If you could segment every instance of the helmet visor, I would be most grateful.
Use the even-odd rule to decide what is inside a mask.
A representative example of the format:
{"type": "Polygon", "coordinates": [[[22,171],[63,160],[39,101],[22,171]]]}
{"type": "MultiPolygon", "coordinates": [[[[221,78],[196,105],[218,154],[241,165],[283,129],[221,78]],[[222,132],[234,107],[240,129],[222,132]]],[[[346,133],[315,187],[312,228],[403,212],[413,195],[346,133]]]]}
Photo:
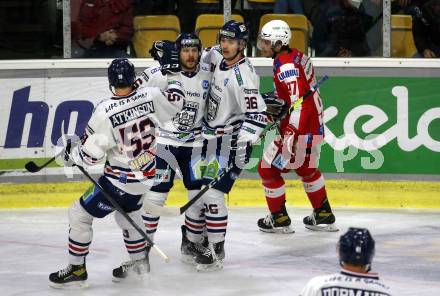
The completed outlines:
{"type": "Polygon", "coordinates": [[[263,38],[260,34],[258,37],[257,43],[257,47],[260,51],[270,49],[272,45],[270,40],[264,39],[263,38]]]}

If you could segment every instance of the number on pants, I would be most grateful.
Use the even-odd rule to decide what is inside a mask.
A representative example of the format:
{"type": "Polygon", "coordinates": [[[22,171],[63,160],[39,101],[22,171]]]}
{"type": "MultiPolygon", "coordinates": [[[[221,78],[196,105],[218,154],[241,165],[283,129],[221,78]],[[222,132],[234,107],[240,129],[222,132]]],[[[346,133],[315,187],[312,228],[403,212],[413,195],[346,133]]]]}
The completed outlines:
{"type": "Polygon", "coordinates": [[[205,213],[218,214],[218,205],[216,204],[208,204],[210,205],[204,204],[205,208],[205,213]]]}

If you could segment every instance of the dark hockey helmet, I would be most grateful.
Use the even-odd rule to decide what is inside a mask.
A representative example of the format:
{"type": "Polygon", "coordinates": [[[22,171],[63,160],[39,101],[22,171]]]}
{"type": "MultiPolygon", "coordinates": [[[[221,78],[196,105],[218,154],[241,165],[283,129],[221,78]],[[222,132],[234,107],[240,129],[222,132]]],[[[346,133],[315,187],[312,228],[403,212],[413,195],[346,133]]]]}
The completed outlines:
{"type": "Polygon", "coordinates": [[[117,87],[124,87],[133,85],[136,79],[135,69],[133,64],[129,60],[125,58],[119,58],[113,60],[108,68],[108,78],[110,86],[117,87]]]}
{"type": "Polygon", "coordinates": [[[368,266],[368,271],[371,264],[373,257],[375,253],[375,242],[370,233],[368,229],[364,228],[358,228],[350,227],[346,233],[341,236],[338,243],[339,257],[341,265],[345,263],[356,265],[368,266]]]}
{"type": "Polygon", "coordinates": [[[180,52],[183,47],[197,47],[198,51],[201,52],[202,48],[202,44],[200,38],[194,33],[181,33],[177,38],[175,42],[176,47],[179,52],[180,52]]]}
{"type": "Polygon", "coordinates": [[[219,35],[219,39],[222,38],[227,38],[237,40],[243,40],[247,42],[249,38],[249,32],[247,27],[244,23],[231,20],[226,23],[223,26],[220,30],[219,35]]]}

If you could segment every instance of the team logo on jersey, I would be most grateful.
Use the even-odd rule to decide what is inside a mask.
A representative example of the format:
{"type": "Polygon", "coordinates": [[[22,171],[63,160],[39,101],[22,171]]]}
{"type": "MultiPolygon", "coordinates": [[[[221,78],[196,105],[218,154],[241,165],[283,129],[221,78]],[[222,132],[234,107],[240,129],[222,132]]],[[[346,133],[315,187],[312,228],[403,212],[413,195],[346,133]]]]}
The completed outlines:
{"type": "Polygon", "coordinates": [[[181,111],[173,118],[173,122],[176,128],[180,131],[184,132],[192,129],[194,125],[196,120],[199,107],[199,103],[190,101],[184,101],[184,105],[181,111]]]}
{"type": "Polygon", "coordinates": [[[285,80],[286,78],[293,77],[297,77],[299,72],[298,71],[297,69],[291,69],[286,71],[278,73],[278,79],[281,81],[285,80]]]}
{"type": "Polygon", "coordinates": [[[224,86],[226,87],[227,84],[229,80],[229,78],[225,78],[224,81],[224,86]]]}
{"type": "Polygon", "coordinates": [[[202,80],[201,84],[203,89],[206,90],[209,88],[209,81],[207,80],[202,80]]]}
{"type": "Polygon", "coordinates": [[[221,99],[222,98],[216,95],[212,92],[209,93],[208,99],[207,106],[208,104],[207,113],[207,122],[212,121],[216,118],[219,106],[221,99]]]}
{"type": "Polygon", "coordinates": [[[280,71],[277,75],[278,80],[281,81],[285,80],[292,77],[297,77],[299,76],[299,72],[297,68],[295,68],[294,64],[290,63],[286,64],[285,64],[280,67],[280,71]]]}

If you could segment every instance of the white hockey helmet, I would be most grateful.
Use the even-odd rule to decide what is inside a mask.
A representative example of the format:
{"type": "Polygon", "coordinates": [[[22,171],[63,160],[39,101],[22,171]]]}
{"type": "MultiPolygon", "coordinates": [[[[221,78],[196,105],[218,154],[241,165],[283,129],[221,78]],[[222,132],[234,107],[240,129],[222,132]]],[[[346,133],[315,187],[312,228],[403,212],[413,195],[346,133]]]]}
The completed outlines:
{"type": "Polygon", "coordinates": [[[272,47],[276,46],[279,40],[283,46],[288,46],[291,38],[291,31],[289,25],[285,21],[279,20],[272,20],[265,24],[261,29],[259,38],[263,40],[270,40],[272,47]]]}

